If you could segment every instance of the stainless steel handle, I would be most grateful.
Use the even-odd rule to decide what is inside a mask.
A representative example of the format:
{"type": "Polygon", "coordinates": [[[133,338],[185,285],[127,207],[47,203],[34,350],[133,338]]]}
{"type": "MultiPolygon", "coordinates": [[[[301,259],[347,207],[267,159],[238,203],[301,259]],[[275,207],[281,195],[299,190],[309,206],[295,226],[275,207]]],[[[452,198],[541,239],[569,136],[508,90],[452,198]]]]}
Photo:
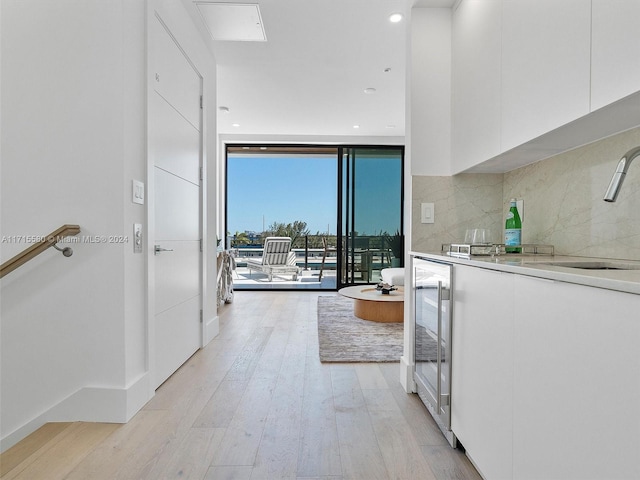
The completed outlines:
{"type": "MultiPolygon", "coordinates": [[[[452,343],[453,331],[453,324],[451,312],[452,296],[452,289],[444,287],[443,290],[444,292],[443,299],[449,302],[447,314],[446,334],[445,359],[447,372],[446,375],[450,382],[451,376],[452,343]]],[[[442,404],[444,407],[451,406],[451,386],[449,382],[447,391],[441,395],[442,399],[442,404]]],[[[451,411],[450,408],[446,416],[448,416],[447,423],[447,428],[450,429],[451,421],[450,419],[451,411]]],[[[441,310],[444,308],[441,305],[441,310]]]]}
{"type": "Polygon", "coordinates": [[[173,249],[167,249],[163,248],[159,245],[154,245],[154,255],[159,255],[160,252],[166,252],[173,251],[173,249]]]}
{"type": "Polygon", "coordinates": [[[442,406],[441,393],[442,371],[442,353],[441,349],[442,329],[442,307],[443,293],[442,282],[438,280],[438,297],[437,320],[437,339],[436,343],[437,365],[437,373],[436,388],[437,412],[440,413],[442,406]]]}
{"type": "Polygon", "coordinates": [[[450,290],[449,288],[441,287],[440,292],[441,290],[441,299],[444,300],[450,300],[450,290]]]}

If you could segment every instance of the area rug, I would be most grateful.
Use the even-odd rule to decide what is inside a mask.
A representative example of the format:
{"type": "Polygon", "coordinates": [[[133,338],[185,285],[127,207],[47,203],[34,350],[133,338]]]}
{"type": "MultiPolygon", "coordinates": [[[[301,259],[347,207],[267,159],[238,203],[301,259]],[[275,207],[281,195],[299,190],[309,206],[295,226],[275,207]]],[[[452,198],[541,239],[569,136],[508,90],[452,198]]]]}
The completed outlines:
{"type": "Polygon", "coordinates": [[[319,354],[321,362],[398,362],[403,352],[403,335],[404,325],[400,323],[383,323],[364,320],[355,317],[353,313],[353,300],[340,296],[318,296],[318,326],[319,354]]]}

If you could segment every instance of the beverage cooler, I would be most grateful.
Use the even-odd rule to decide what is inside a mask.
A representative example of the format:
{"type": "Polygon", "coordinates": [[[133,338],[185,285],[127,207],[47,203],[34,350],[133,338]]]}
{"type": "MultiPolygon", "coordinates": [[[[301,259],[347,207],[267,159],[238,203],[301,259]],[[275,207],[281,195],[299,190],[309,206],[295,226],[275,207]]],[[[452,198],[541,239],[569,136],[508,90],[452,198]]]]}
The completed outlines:
{"type": "Polygon", "coordinates": [[[419,396],[452,446],[456,447],[456,439],[451,429],[451,359],[452,347],[451,343],[452,333],[452,265],[447,263],[412,255],[411,260],[412,275],[411,294],[414,310],[414,341],[415,346],[414,359],[415,363],[414,378],[419,396]]]}

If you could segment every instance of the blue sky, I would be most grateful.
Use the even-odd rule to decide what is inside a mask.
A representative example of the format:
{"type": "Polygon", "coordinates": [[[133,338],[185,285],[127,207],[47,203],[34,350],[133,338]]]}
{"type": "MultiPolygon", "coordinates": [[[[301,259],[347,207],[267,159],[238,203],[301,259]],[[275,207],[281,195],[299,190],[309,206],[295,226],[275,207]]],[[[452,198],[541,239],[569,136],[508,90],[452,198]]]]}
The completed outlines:
{"type": "Polygon", "coordinates": [[[263,231],[263,219],[265,229],[274,222],[289,223],[296,221],[307,221],[307,228],[314,234],[318,232],[336,234],[337,184],[337,172],[336,157],[254,157],[234,156],[228,163],[227,176],[229,180],[227,187],[228,222],[227,229],[232,235],[237,231],[263,231]]]}
{"type": "MultiPolygon", "coordinates": [[[[235,232],[252,231],[261,232],[275,222],[284,223],[304,221],[311,233],[336,233],[337,201],[337,164],[335,155],[323,157],[319,156],[293,157],[230,155],[227,167],[227,229],[232,236],[235,232]]],[[[356,229],[360,234],[373,235],[385,231],[393,234],[400,225],[400,206],[399,195],[401,182],[400,161],[390,163],[389,158],[359,158],[356,167],[358,173],[356,187],[356,229]]]]}

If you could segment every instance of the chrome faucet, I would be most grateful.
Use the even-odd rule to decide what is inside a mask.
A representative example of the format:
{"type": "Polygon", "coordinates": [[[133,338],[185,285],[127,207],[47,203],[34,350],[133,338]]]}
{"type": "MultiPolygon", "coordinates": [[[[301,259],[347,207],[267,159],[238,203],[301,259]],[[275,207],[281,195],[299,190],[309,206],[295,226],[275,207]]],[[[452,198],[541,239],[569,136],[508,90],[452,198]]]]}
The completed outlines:
{"type": "Polygon", "coordinates": [[[603,200],[607,202],[615,202],[624,180],[630,164],[636,157],[640,156],[640,147],[635,147],[627,152],[620,160],[618,164],[615,172],[612,178],[603,200]]]}

